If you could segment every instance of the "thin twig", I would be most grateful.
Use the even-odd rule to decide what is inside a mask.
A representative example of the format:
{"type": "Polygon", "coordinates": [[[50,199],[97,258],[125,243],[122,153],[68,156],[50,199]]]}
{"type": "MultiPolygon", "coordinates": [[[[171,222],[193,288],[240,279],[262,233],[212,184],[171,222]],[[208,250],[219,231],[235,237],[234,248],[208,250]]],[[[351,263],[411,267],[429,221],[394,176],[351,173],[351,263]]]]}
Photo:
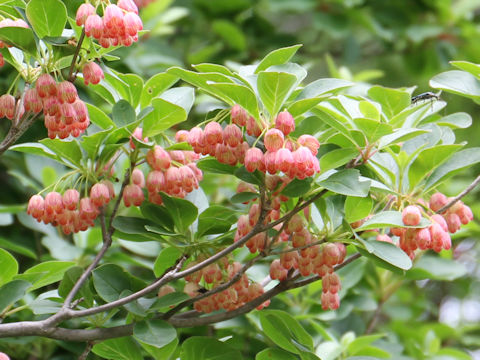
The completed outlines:
{"type": "Polygon", "coordinates": [[[474,189],[480,182],[480,174],[468,187],[450,201],[447,204],[437,211],[437,213],[442,213],[448,209],[452,206],[459,200],[462,198],[474,189]]]}
{"type": "Polygon", "coordinates": [[[78,360],[86,360],[88,356],[88,355],[93,347],[94,343],[93,341],[88,341],[85,349],[82,353],[78,358],[78,360]]]}
{"type": "Polygon", "coordinates": [[[75,81],[75,76],[73,74],[75,67],[76,61],[84,39],[85,35],[84,27],[83,29],[82,27],[82,31],[76,47],[75,52],[73,56],[69,71],[68,77],[68,81],[72,82],[75,81]]]}

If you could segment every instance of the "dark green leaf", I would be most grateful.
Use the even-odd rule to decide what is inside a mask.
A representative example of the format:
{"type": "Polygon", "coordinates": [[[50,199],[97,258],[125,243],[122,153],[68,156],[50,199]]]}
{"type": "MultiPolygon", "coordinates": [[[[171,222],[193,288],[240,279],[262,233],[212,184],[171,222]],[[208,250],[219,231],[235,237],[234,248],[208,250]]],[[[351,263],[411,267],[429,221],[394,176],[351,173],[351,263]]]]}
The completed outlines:
{"type": "Polygon", "coordinates": [[[104,264],[93,271],[92,277],[95,289],[100,297],[106,301],[111,302],[119,299],[121,294],[125,290],[130,290],[130,280],[127,274],[123,268],[114,264],[104,264]]]}
{"type": "Polygon", "coordinates": [[[256,171],[252,173],[248,172],[244,166],[241,167],[236,169],[234,173],[235,176],[240,179],[248,183],[250,183],[256,185],[261,185],[263,182],[263,176],[257,169],[256,171]]]}
{"type": "Polygon", "coordinates": [[[205,235],[218,234],[226,232],[230,229],[231,225],[235,223],[237,219],[236,213],[232,210],[223,206],[218,205],[214,205],[209,207],[200,214],[198,220],[198,229],[196,235],[198,237],[205,235]]]}
{"type": "Polygon", "coordinates": [[[259,197],[259,195],[258,193],[246,192],[243,192],[236,194],[229,200],[233,203],[244,203],[249,201],[253,199],[255,199],[259,197]]]}
{"type": "MultiPolygon", "coordinates": [[[[145,226],[155,226],[155,223],[147,219],[142,218],[132,217],[116,216],[113,222],[114,228],[125,234],[138,235],[145,236],[151,240],[156,238],[146,230],[145,226]]],[[[145,241],[143,238],[138,241],[145,241]]],[[[130,238],[127,240],[131,240],[130,238]]]]}
{"type": "Polygon", "coordinates": [[[217,160],[213,158],[205,158],[200,160],[197,164],[198,168],[199,168],[204,171],[207,171],[212,173],[223,174],[233,175],[237,169],[237,167],[221,163],[217,160]]]}
{"type": "MultiPolygon", "coordinates": [[[[66,271],[64,275],[62,280],[59,285],[58,290],[59,295],[63,298],[66,298],[68,294],[85,270],[78,266],[74,266],[66,271]]],[[[82,286],[73,299],[83,298],[85,302],[90,307],[93,303],[93,295],[87,280],[82,286]]]]}
{"type": "Polygon", "coordinates": [[[134,338],[141,342],[154,346],[158,348],[162,348],[176,339],[177,335],[175,328],[171,325],[165,321],[161,320],[147,320],[135,324],[134,328],[133,333],[134,338]]]}
{"type": "Polygon", "coordinates": [[[32,267],[16,277],[18,279],[23,279],[32,282],[33,287],[29,289],[29,291],[34,290],[53,283],[60,281],[63,277],[64,273],[70,268],[76,264],[74,262],[60,261],[46,261],[32,267]]]}
{"type": "Polygon", "coordinates": [[[180,233],[185,233],[190,225],[196,220],[198,213],[198,209],[194,204],[187,200],[169,196],[162,192],[161,194],[164,204],[170,215],[173,219],[176,227],[180,233]]]}
{"type": "Polygon", "coordinates": [[[25,294],[27,290],[32,284],[28,282],[23,280],[14,280],[7,283],[0,287],[0,313],[6,308],[22,298],[25,294]]]}
{"type": "Polygon", "coordinates": [[[293,179],[280,193],[288,197],[298,197],[303,195],[310,191],[311,187],[313,181],[312,178],[308,178],[301,180],[297,179],[293,179]]]}
{"type": "Polygon", "coordinates": [[[151,220],[154,224],[147,224],[150,225],[154,225],[157,227],[163,227],[167,229],[173,230],[174,224],[173,220],[169,213],[168,209],[164,206],[158,205],[148,202],[144,202],[140,208],[143,216],[147,219],[151,220]]]}
{"type": "Polygon", "coordinates": [[[277,348],[268,348],[263,350],[256,355],[255,360],[296,360],[299,358],[298,357],[291,353],[281,349],[277,348]]]}

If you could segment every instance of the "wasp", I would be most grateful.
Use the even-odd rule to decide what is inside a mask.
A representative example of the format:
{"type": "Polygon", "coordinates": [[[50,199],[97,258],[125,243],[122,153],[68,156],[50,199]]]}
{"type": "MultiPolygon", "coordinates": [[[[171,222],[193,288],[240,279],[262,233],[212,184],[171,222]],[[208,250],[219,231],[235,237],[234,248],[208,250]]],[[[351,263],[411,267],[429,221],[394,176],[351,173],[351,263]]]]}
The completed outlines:
{"type": "Polygon", "coordinates": [[[412,97],[411,99],[411,103],[414,104],[422,100],[432,100],[433,102],[433,99],[440,100],[440,96],[437,95],[431,92],[426,92],[412,97]]]}

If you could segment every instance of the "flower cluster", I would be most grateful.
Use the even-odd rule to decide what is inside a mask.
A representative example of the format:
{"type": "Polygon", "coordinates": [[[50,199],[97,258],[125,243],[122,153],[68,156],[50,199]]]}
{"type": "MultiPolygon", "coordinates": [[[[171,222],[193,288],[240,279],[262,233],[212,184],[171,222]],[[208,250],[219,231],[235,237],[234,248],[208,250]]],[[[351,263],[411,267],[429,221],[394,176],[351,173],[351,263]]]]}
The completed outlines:
{"type": "Polygon", "coordinates": [[[55,226],[59,226],[65,234],[75,233],[86,230],[90,227],[94,227],[94,221],[100,213],[100,207],[109,203],[111,199],[115,197],[113,184],[108,181],[103,181],[93,185],[90,191],[90,197],[80,198],[80,193],[75,189],[68,189],[62,194],[56,191],[50,192],[44,198],[40,195],[34,195],[30,198],[27,209],[27,213],[33,217],[39,222],[43,222],[55,226]]]}
{"type": "MultiPolygon", "coordinates": [[[[239,280],[225,290],[199,300],[194,303],[194,309],[200,312],[208,313],[222,309],[229,311],[233,310],[258,297],[264,293],[264,289],[262,285],[254,282],[250,282],[246,274],[242,274],[239,280]]],[[[188,295],[194,297],[200,294],[201,283],[213,289],[224,282],[232,279],[242,268],[242,264],[238,262],[229,262],[226,258],[222,258],[218,263],[214,263],[190,275],[185,278],[187,282],[184,288],[184,292],[188,295]]],[[[256,308],[259,310],[271,304],[269,299],[256,308]]],[[[188,267],[194,266],[197,262],[191,262],[188,267]]]]}
{"type": "Polygon", "coordinates": [[[83,101],[79,99],[75,85],[71,82],[65,81],[57,83],[51,75],[47,74],[42,74],[37,80],[35,88],[29,89],[26,91],[24,100],[25,110],[35,113],[39,113],[43,108],[45,126],[48,131],[48,136],[53,139],[57,136],[62,139],[71,135],[78,138],[86,129],[90,123],[87,107],[83,101]]]}
{"type": "Polygon", "coordinates": [[[219,162],[231,165],[244,164],[248,172],[258,170],[264,173],[274,174],[282,172],[290,178],[304,179],[320,172],[319,162],[316,156],[319,148],[319,143],[313,136],[305,134],[301,136],[296,140],[288,136],[295,128],[295,123],[291,114],[287,111],[280,112],[276,118],[274,128],[266,129],[264,124],[260,126],[241,106],[235,105],[231,111],[231,123],[223,128],[218,122],[213,121],[208,123],[205,128],[195,127],[188,132],[183,130],[178,132],[176,136],[177,141],[186,141],[192,146],[194,151],[199,154],[214,156],[219,162]],[[263,133],[263,144],[266,151],[256,146],[250,147],[243,137],[247,134],[259,138],[263,133]]]}
{"type": "MultiPolygon", "coordinates": [[[[473,218],[473,214],[470,208],[461,201],[457,201],[454,205],[450,207],[445,211],[438,213],[451,199],[447,198],[443,193],[436,193],[431,196],[428,206],[422,201],[418,201],[426,211],[422,211],[421,207],[417,205],[410,205],[404,208],[402,212],[402,220],[405,225],[410,226],[416,226],[420,225],[422,214],[431,220],[431,225],[423,228],[390,228],[391,235],[398,236],[399,240],[398,246],[408,254],[414,260],[416,249],[424,250],[431,249],[439,253],[442,249],[449,250],[452,244],[450,235],[459,230],[461,226],[469,223],[473,218]]],[[[391,237],[385,234],[377,235],[377,240],[394,243],[391,237]]]]}
{"type": "Polygon", "coordinates": [[[84,26],[86,36],[96,38],[100,45],[105,48],[122,45],[129,46],[138,40],[138,31],[143,30],[143,24],[138,15],[138,8],[133,0],[118,0],[117,5],[113,4],[107,5],[103,12],[103,18],[96,13],[96,8],[92,5],[88,3],[83,3],[78,9],[76,15],[76,24],[79,26],[84,26]]]}

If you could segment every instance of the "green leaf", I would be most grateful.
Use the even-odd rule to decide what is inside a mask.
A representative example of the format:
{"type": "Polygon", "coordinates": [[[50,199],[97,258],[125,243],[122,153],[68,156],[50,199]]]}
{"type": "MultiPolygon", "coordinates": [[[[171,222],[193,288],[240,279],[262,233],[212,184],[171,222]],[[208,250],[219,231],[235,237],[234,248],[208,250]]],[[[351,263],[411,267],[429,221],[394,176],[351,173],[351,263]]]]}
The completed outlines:
{"type": "Polygon", "coordinates": [[[467,72],[456,70],[444,72],[435,76],[430,80],[429,84],[432,88],[441,89],[445,91],[464,96],[472,99],[476,101],[480,101],[480,81],[474,76],[467,72]]]}
{"type": "Polygon", "coordinates": [[[296,118],[308,111],[314,107],[327,97],[328,96],[319,96],[317,97],[298,100],[293,103],[289,105],[287,109],[294,118],[296,118]]]}
{"type": "Polygon", "coordinates": [[[160,349],[155,347],[151,345],[146,344],[139,341],[141,346],[156,360],[159,360],[170,359],[173,354],[175,351],[178,345],[178,338],[175,339],[175,340],[160,349]]]}
{"type": "Polygon", "coordinates": [[[146,230],[146,226],[154,226],[155,223],[147,219],[142,218],[138,217],[132,217],[116,216],[113,222],[114,228],[122,233],[123,236],[125,234],[130,235],[134,235],[133,238],[128,236],[126,237],[119,235],[123,238],[127,240],[136,241],[157,240],[157,237],[150,233],[146,230]]]}
{"type": "Polygon", "coordinates": [[[181,122],[187,119],[188,113],[194,101],[194,93],[192,88],[186,87],[167,90],[160,98],[156,98],[152,100],[153,111],[144,118],[144,125],[143,132],[144,136],[154,136],[160,133],[176,124],[181,122]]]}
{"type": "Polygon", "coordinates": [[[173,220],[176,226],[180,233],[185,233],[190,225],[196,220],[198,213],[198,209],[194,204],[187,200],[169,196],[161,191],[161,194],[164,204],[173,220]]]}
{"type": "Polygon", "coordinates": [[[18,264],[16,260],[10,253],[5,250],[0,248],[0,270],[1,268],[0,277],[0,286],[10,281],[18,272],[18,264]]]}
{"type": "Polygon", "coordinates": [[[359,109],[360,111],[366,119],[375,120],[373,121],[379,122],[380,120],[380,113],[378,108],[374,104],[374,103],[367,101],[360,101],[358,105],[359,105],[359,109]]]}
{"type": "Polygon", "coordinates": [[[467,272],[465,265],[454,260],[425,254],[416,262],[412,269],[407,272],[407,276],[412,279],[418,280],[423,279],[431,279],[447,281],[452,281],[465,275],[467,272]]]}
{"type": "Polygon", "coordinates": [[[299,94],[296,99],[297,100],[313,98],[326,94],[331,94],[336,92],[347,87],[354,85],[352,82],[345,80],[333,78],[323,78],[312,82],[306,86],[304,88],[299,94]]]}
{"type": "Polygon", "coordinates": [[[369,346],[371,343],[385,336],[382,334],[374,334],[376,335],[371,335],[361,336],[357,338],[350,343],[348,345],[347,349],[350,354],[355,354],[360,351],[365,347],[369,346]]]}
{"type": "Polygon", "coordinates": [[[205,158],[198,161],[197,165],[199,169],[209,172],[219,174],[224,174],[233,175],[237,169],[237,167],[226,164],[219,163],[217,159],[212,158],[205,158]]]}
{"type": "Polygon", "coordinates": [[[160,226],[168,229],[173,230],[174,224],[173,220],[169,213],[167,208],[165,206],[153,204],[154,203],[144,202],[140,208],[143,216],[154,223],[147,224],[150,225],[160,226]]]}
{"type": "Polygon", "coordinates": [[[249,201],[253,199],[255,199],[259,197],[259,195],[258,193],[246,192],[240,192],[242,193],[238,193],[231,197],[230,200],[233,203],[244,203],[249,201]]]}
{"type": "Polygon", "coordinates": [[[238,104],[243,107],[246,111],[256,119],[260,118],[257,99],[255,95],[251,89],[246,86],[238,84],[228,83],[208,83],[209,87],[216,90],[217,92],[222,94],[223,99],[228,99],[224,100],[231,106],[238,104]]]}
{"type": "Polygon", "coordinates": [[[426,181],[425,190],[431,189],[433,187],[437,184],[458,173],[464,169],[476,163],[480,162],[480,148],[471,148],[462,150],[452,155],[452,157],[433,171],[426,181]]]}
{"type": "MultiPolygon", "coordinates": [[[[58,290],[59,295],[63,298],[66,298],[68,294],[83,273],[84,269],[78,266],[74,266],[65,272],[62,280],[59,285],[58,290]]],[[[83,298],[86,303],[90,306],[93,304],[93,294],[89,286],[89,282],[87,280],[82,286],[73,299],[83,298]]]]}
{"type": "Polygon", "coordinates": [[[104,264],[93,271],[92,277],[95,289],[100,297],[106,301],[110,302],[119,299],[123,290],[130,290],[130,280],[127,274],[123,268],[114,264],[104,264]]]}
{"type": "Polygon", "coordinates": [[[162,250],[158,256],[155,261],[153,270],[156,277],[160,277],[164,274],[166,270],[175,265],[176,261],[179,259],[182,254],[180,250],[174,247],[169,247],[162,250]]]}
{"type": "Polygon", "coordinates": [[[354,169],[346,169],[334,173],[326,179],[321,181],[317,182],[317,184],[335,193],[351,196],[363,197],[367,196],[370,188],[370,180],[361,179],[359,178],[360,174],[358,170],[354,169]]]}
{"type": "Polygon", "coordinates": [[[180,355],[180,360],[220,360],[224,359],[233,360],[242,360],[241,354],[238,350],[231,348],[226,344],[220,341],[210,337],[192,336],[183,342],[182,347],[182,351],[180,355]]]}
{"type": "MultiPolygon", "coordinates": [[[[0,248],[14,252],[25,256],[30,258],[35,259],[37,258],[36,254],[29,248],[25,246],[21,245],[16,242],[11,241],[6,239],[2,237],[0,237],[0,248]]],[[[22,211],[24,211],[25,207],[23,205],[22,207],[22,211]]]]}
{"type": "Polygon", "coordinates": [[[320,158],[320,167],[323,173],[329,170],[334,169],[346,164],[358,155],[358,150],[354,148],[341,148],[339,149],[335,149],[328,152],[320,158]]]}
{"type": "Polygon", "coordinates": [[[410,165],[408,172],[409,183],[411,190],[426,176],[438,167],[463,146],[455,143],[450,145],[439,145],[422,150],[410,165]]]}
{"type": "Polygon", "coordinates": [[[235,77],[235,75],[231,70],[226,67],[222,65],[209,63],[202,63],[200,64],[192,65],[195,69],[196,70],[200,72],[214,73],[218,73],[231,77],[235,77]]]}
{"type": "Polygon", "coordinates": [[[103,341],[94,345],[92,349],[93,353],[106,359],[117,360],[142,360],[143,358],[140,348],[136,342],[130,337],[123,337],[121,338],[116,338],[103,341]]]}
{"type": "Polygon", "coordinates": [[[135,108],[137,107],[140,101],[141,95],[143,91],[144,87],[143,79],[139,76],[135,74],[126,74],[118,73],[118,75],[124,82],[128,84],[131,96],[131,100],[130,103],[134,109],[135,108]]]}
{"type": "Polygon", "coordinates": [[[281,48],[273,51],[266,55],[257,66],[255,70],[256,74],[268,68],[273,65],[278,65],[287,63],[293,56],[302,45],[293,45],[293,46],[281,48]]]}
{"type": "Polygon", "coordinates": [[[135,324],[133,332],[133,337],[140,342],[148,344],[158,348],[161,348],[167,345],[173,341],[177,338],[177,334],[175,328],[171,325],[165,321],[161,320],[147,320],[135,324]]]}
{"type": "Polygon", "coordinates": [[[435,122],[437,125],[450,127],[454,129],[459,128],[467,128],[471,126],[472,122],[472,118],[469,113],[462,112],[458,112],[456,113],[450,114],[439,119],[435,120],[435,122]]]}
{"type": "Polygon", "coordinates": [[[374,240],[370,241],[363,240],[362,243],[365,247],[368,254],[375,256],[391,265],[395,267],[403,270],[407,270],[412,267],[412,263],[410,258],[405,252],[395,245],[387,242],[379,241],[374,240]]]}
{"type": "Polygon", "coordinates": [[[46,261],[32,267],[27,270],[22,274],[18,275],[16,278],[32,282],[33,287],[28,290],[31,291],[56,282],[60,281],[63,277],[64,273],[70,268],[76,264],[74,262],[60,261],[46,261]]]}
{"type": "Polygon", "coordinates": [[[23,280],[14,280],[7,283],[0,287],[0,313],[9,306],[13,304],[24,296],[27,290],[32,284],[28,282],[23,280]]]}
{"type": "Polygon", "coordinates": [[[303,195],[310,191],[313,180],[312,178],[308,178],[301,180],[297,179],[293,179],[280,193],[288,197],[298,197],[303,195]]]}
{"type": "Polygon", "coordinates": [[[293,90],[295,85],[297,82],[297,78],[295,75],[283,72],[271,72],[263,71],[258,74],[257,85],[260,98],[264,106],[272,118],[277,115],[286,99],[293,90]]]}
{"type": "Polygon", "coordinates": [[[390,118],[400,112],[411,104],[411,95],[407,91],[383,87],[381,86],[372,86],[368,91],[369,97],[382,105],[382,108],[387,117],[390,118]]]}
{"type": "Polygon", "coordinates": [[[101,110],[93,105],[86,103],[89,115],[90,121],[94,124],[98,126],[103,129],[115,128],[116,127],[114,122],[101,110]]]}
{"type": "Polygon", "coordinates": [[[76,166],[79,167],[81,166],[81,161],[83,157],[83,154],[79,145],[76,140],[67,141],[58,139],[52,139],[47,138],[39,141],[44,145],[47,146],[50,150],[54,151],[58,156],[76,166]]]}
{"type": "Polygon", "coordinates": [[[370,213],[373,207],[373,200],[369,197],[362,198],[360,197],[354,197],[350,196],[346,198],[344,208],[346,221],[350,223],[366,218],[370,213]]]}
{"type": "Polygon", "coordinates": [[[113,119],[117,127],[121,127],[129,124],[135,122],[136,118],[135,110],[132,107],[128,101],[122,99],[116,103],[113,107],[112,112],[113,119]]]}
{"type": "Polygon", "coordinates": [[[244,166],[241,167],[236,169],[234,173],[235,176],[241,180],[256,185],[261,185],[263,182],[263,174],[261,173],[257,170],[256,171],[252,173],[248,172],[244,166]]]}
{"type": "Polygon", "coordinates": [[[387,146],[408,140],[422,134],[430,132],[428,131],[430,130],[411,128],[407,128],[403,129],[397,129],[392,132],[391,133],[381,137],[378,145],[379,149],[385,148],[387,146]]]}
{"type": "Polygon", "coordinates": [[[218,234],[227,232],[230,228],[237,220],[236,212],[226,207],[218,205],[211,205],[199,215],[198,220],[198,229],[196,235],[198,238],[205,235],[218,234]]]}
{"type": "Polygon", "coordinates": [[[358,118],[353,120],[358,129],[362,132],[367,139],[370,144],[375,142],[384,136],[392,133],[393,129],[391,125],[374,120],[370,119],[362,118],[358,118]]]}
{"type": "Polygon", "coordinates": [[[59,158],[54,151],[51,150],[44,145],[39,143],[24,143],[22,144],[15,145],[9,148],[9,150],[11,150],[30,154],[40,156],[46,157],[52,159],[59,162],[59,158]]]}
{"type": "Polygon", "coordinates": [[[35,57],[36,51],[36,45],[33,32],[30,28],[16,27],[4,27],[0,29],[0,40],[10,45],[18,48],[29,53],[35,57]]]}
{"type": "Polygon", "coordinates": [[[150,104],[152,99],[156,97],[162,93],[173,85],[178,81],[178,77],[164,72],[163,73],[159,73],[151,77],[145,84],[143,88],[140,100],[140,104],[143,109],[150,104]]]}
{"type": "Polygon", "coordinates": [[[28,19],[39,38],[42,38],[46,36],[53,37],[61,36],[67,20],[67,10],[63,2],[59,0],[32,0],[28,2],[26,9],[26,14],[28,19]]]}
{"type": "Polygon", "coordinates": [[[110,130],[106,130],[104,131],[100,131],[96,133],[86,136],[82,136],[81,141],[81,147],[87,152],[89,159],[95,160],[101,146],[106,138],[110,134],[110,130]]]}
{"type": "Polygon", "coordinates": [[[255,360],[296,360],[299,358],[298,357],[291,353],[281,349],[275,348],[268,348],[263,350],[256,355],[255,360]]]}
{"type": "Polygon", "coordinates": [[[450,61],[449,63],[454,66],[462,70],[464,70],[468,72],[478,78],[480,77],[480,66],[479,64],[475,64],[467,61],[450,61]]]}
{"type": "Polygon", "coordinates": [[[355,229],[357,232],[379,228],[393,227],[416,228],[423,228],[429,226],[430,222],[426,219],[422,218],[419,225],[415,226],[407,226],[403,224],[401,212],[397,211],[384,211],[374,215],[361,226],[359,228],[355,229]]]}
{"type": "Polygon", "coordinates": [[[235,24],[227,20],[219,19],[221,20],[214,20],[212,24],[212,30],[218,35],[223,38],[228,45],[235,50],[242,51],[246,48],[247,42],[246,38],[241,29],[235,24]]]}

